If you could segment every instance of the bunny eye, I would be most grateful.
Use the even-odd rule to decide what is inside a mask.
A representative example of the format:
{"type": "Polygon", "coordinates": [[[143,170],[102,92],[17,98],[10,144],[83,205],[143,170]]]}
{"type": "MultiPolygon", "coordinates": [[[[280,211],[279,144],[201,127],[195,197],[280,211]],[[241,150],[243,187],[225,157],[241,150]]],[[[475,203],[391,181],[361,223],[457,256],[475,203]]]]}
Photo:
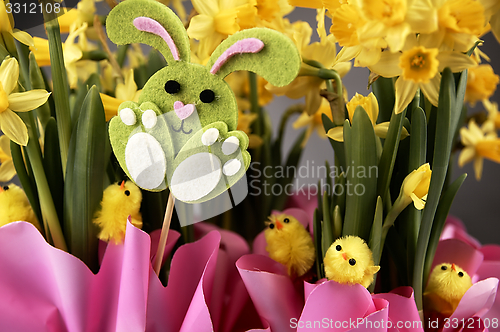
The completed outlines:
{"type": "Polygon", "coordinates": [[[215,100],[215,94],[212,90],[208,89],[204,90],[200,93],[200,100],[204,103],[210,103],[215,100]]]}
{"type": "Polygon", "coordinates": [[[181,87],[180,85],[177,81],[173,80],[170,80],[166,82],[165,87],[165,91],[170,94],[175,94],[179,92],[181,87]]]}

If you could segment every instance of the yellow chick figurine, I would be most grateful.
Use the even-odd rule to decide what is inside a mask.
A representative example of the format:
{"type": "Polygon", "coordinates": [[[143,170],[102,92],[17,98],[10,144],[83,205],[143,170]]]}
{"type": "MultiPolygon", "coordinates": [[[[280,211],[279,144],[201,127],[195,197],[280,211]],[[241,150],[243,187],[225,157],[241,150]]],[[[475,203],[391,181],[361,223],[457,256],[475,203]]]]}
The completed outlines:
{"type": "Polygon", "coordinates": [[[429,277],[428,283],[424,293],[424,306],[426,311],[436,311],[446,315],[451,315],[455,310],[464,294],[472,285],[472,281],[468,273],[455,264],[443,263],[436,266],[432,271],[429,277]]]}
{"type": "Polygon", "coordinates": [[[272,259],[286,266],[290,277],[299,277],[305,274],[314,264],[316,257],[314,245],[310,234],[296,218],[290,215],[282,214],[278,215],[271,215],[267,223],[268,227],[264,233],[267,244],[266,249],[272,259]]]}
{"type": "Polygon", "coordinates": [[[40,225],[32,209],[25,192],[18,186],[14,184],[10,184],[0,188],[0,227],[9,223],[17,221],[24,221],[32,223],[38,230],[41,230],[40,225]]]}
{"type": "Polygon", "coordinates": [[[374,274],[378,272],[381,266],[374,266],[372,253],[367,244],[360,238],[356,236],[346,236],[336,240],[329,248],[325,254],[324,261],[325,275],[329,280],[333,280],[339,283],[352,285],[355,284],[360,284],[366,288],[373,282],[374,274]]]}
{"type": "Polygon", "coordinates": [[[123,242],[125,234],[127,218],[131,215],[131,224],[138,228],[142,228],[142,217],[140,212],[140,208],[142,199],[142,194],[140,190],[136,185],[129,181],[122,181],[120,185],[116,184],[112,184],[105,189],[103,193],[103,197],[101,203],[101,210],[96,213],[93,222],[102,229],[98,235],[99,239],[108,242],[113,239],[116,244],[123,242]]]}

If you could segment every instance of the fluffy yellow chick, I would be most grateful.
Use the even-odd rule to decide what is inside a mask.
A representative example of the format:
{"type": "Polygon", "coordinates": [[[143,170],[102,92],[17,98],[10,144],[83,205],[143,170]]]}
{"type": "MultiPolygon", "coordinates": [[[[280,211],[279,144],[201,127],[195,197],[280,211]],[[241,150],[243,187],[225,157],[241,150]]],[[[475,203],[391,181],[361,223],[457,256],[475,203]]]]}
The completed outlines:
{"type": "Polygon", "coordinates": [[[436,266],[432,271],[429,277],[428,283],[424,293],[424,302],[425,310],[436,311],[446,315],[451,315],[455,310],[464,294],[472,285],[472,281],[468,273],[455,264],[443,263],[436,266]]]}
{"type": "Polygon", "coordinates": [[[126,182],[122,181],[121,185],[116,184],[112,184],[105,189],[103,193],[103,198],[101,202],[101,210],[96,213],[93,222],[102,229],[98,235],[99,239],[108,242],[113,239],[116,244],[123,242],[126,229],[127,218],[131,215],[131,224],[138,228],[142,228],[142,217],[140,212],[140,208],[142,199],[142,194],[140,190],[136,185],[129,181],[126,182]]]}
{"type": "Polygon", "coordinates": [[[329,280],[333,280],[339,283],[352,285],[358,283],[367,288],[373,282],[374,274],[378,272],[381,266],[374,266],[372,253],[368,246],[362,239],[356,236],[346,236],[336,240],[328,249],[324,258],[325,275],[329,280]]]}
{"type": "Polygon", "coordinates": [[[298,220],[290,215],[283,214],[279,215],[271,215],[269,218],[268,227],[264,232],[267,244],[266,249],[272,259],[286,266],[288,270],[288,274],[292,277],[299,277],[305,274],[314,264],[316,256],[314,245],[310,234],[298,220]]]}
{"type": "Polygon", "coordinates": [[[32,223],[38,230],[41,230],[40,225],[33,211],[26,195],[20,187],[14,184],[10,184],[0,188],[0,226],[2,226],[15,221],[24,221],[32,223]]]}

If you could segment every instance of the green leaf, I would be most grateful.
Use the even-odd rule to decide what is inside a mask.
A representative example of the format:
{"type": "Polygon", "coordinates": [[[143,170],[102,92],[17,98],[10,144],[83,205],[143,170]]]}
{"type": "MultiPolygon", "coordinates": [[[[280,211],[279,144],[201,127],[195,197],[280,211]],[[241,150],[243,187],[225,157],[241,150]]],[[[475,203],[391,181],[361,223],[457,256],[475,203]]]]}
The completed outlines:
{"type": "Polygon", "coordinates": [[[382,235],[383,213],[383,205],[382,198],[378,195],[375,212],[373,220],[373,223],[370,235],[369,246],[372,252],[375,265],[379,265],[382,251],[382,235]]]}
{"type": "MultiPolygon", "coordinates": [[[[419,167],[426,162],[427,131],[426,118],[425,114],[422,108],[418,107],[412,110],[411,132],[409,153],[408,174],[419,167]]],[[[407,209],[406,229],[407,231],[407,252],[408,270],[410,275],[413,276],[413,271],[415,256],[417,241],[421,222],[422,212],[412,206],[407,209]]]]}
{"type": "MultiPolygon", "coordinates": [[[[56,13],[49,13],[44,11],[45,28],[48,39],[53,87],[53,96],[55,104],[61,160],[63,170],[63,174],[66,173],[66,164],[68,156],[69,144],[71,137],[71,124],[69,98],[69,89],[68,80],[64,63],[64,59],[60,31],[56,13]]],[[[41,3],[45,4],[46,0],[41,3]]]]}
{"type": "Polygon", "coordinates": [[[64,182],[60,157],[59,152],[59,145],[56,122],[54,118],[50,117],[47,123],[45,131],[43,165],[47,179],[48,184],[59,220],[63,220],[63,198],[64,182]]]}
{"type": "Polygon", "coordinates": [[[340,208],[337,204],[333,210],[333,241],[338,238],[341,237],[342,231],[343,222],[342,217],[340,210],[340,208]]]}
{"type": "Polygon", "coordinates": [[[465,93],[467,84],[468,70],[464,70],[460,75],[456,95],[456,100],[454,109],[452,111],[451,121],[450,140],[450,144],[452,144],[454,138],[457,134],[460,128],[459,124],[461,119],[462,111],[464,103],[465,93]]]}
{"type": "MultiPolygon", "coordinates": [[[[345,169],[346,165],[345,154],[345,150],[344,143],[342,142],[338,142],[334,140],[329,138],[329,141],[335,153],[335,159],[342,168],[345,169]]],[[[330,129],[335,127],[335,125],[326,114],[322,114],[322,120],[325,131],[327,134],[330,129]]]]}
{"type": "Polygon", "coordinates": [[[390,121],[393,113],[395,100],[394,84],[392,78],[379,77],[372,85],[373,92],[378,100],[379,108],[379,114],[378,118],[377,123],[380,123],[390,121]]]}
{"type": "Polygon", "coordinates": [[[437,209],[427,250],[424,271],[424,285],[427,281],[427,276],[429,275],[432,264],[434,257],[439,241],[440,236],[442,232],[450,209],[454,199],[458,191],[465,180],[468,174],[462,174],[453,182],[443,194],[443,195],[437,209]]]}
{"type": "Polygon", "coordinates": [[[322,218],[318,209],[315,209],[313,216],[313,231],[314,241],[316,253],[316,267],[317,271],[318,279],[325,278],[324,270],[322,267],[323,259],[325,254],[322,249],[322,233],[321,220],[322,218]]]}
{"type": "Polygon", "coordinates": [[[373,169],[377,170],[376,139],[373,128],[372,122],[363,108],[358,106],[354,114],[352,122],[352,129],[347,120],[344,124],[344,140],[346,155],[346,184],[345,188],[346,194],[346,210],[343,229],[343,235],[356,235],[368,242],[375,208],[377,195],[377,177],[372,174],[373,169]]]}
{"type": "Polygon", "coordinates": [[[99,206],[102,197],[105,172],[105,149],[101,146],[108,138],[106,126],[104,109],[97,89],[94,85],[89,91],[84,101],[76,129],[73,133],[64,190],[65,198],[64,210],[65,220],[65,229],[69,240],[71,253],[79,258],[95,271],[98,267],[97,258],[97,247],[98,243],[97,234],[98,230],[92,221],[94,215],[99,206]]]}
{"type": "Polygon", "coordinates": [[[397,153],[399,145],[402,128],[406,113],[406,108],[404,111],[398,114],[392,113],[388,131],[383,147],[383,149],[378,166],[379,172],[379,176],[377,184],[377,192],[378,196],[385,197],[391,180],[397,153]]]}
{"type": "Polygon", "coordinates": [[[323,213],[322,236],[322,246],[323,254],[326,254],[326,252],[333,242],[334,240],[333,220],[332,219],[333,214],[330,209],[328,202],[328,195],[325,193],[323,196],[322,205],[323,213]]]}
{"type": "MultiPolygon", "coordinates": [[[[32,52],[29,57],[29,75],[31,83],[32,89],[46,89],[44,79],[41,71],[32,52]]],[[[36,114],[42,125],[42,128],[45,128],[49,120],[51,111],[50,108],[49,103],[45,103],[36,110],[36,114]]]]}
{"type": "Polygon", "coordinates": [[[422,309],[422,301],[424,273],[424,265],[434,218],[447,173],[450,156],[450,144],[451,116],[455,106],[455,85],[453,75],[449,68],[445,68],[442,75],[439,98],[439,103],[436,118],[436,128],[440,128],[435,132],[434,153],[432,167],[432,173],[426,205],[423,211],[422,221],[418,237],[417,248],[413,278],[413,284],[415,292],[415,298],[418,310],[422,309]]]}
{"type": "MultiPolygon", "coordinates": [[[[36,185],[34,178],[30,177],[26,169],[25,161],[22,151],[21,147],[17,144],[11,141],[10,144],[11,154],[18,178],[24,190],[32,208],[36,215],[38,220],[42,222],[42,217],[36,185]]],[[[26,160],[28,162],[30,160],[26,160]]]]}

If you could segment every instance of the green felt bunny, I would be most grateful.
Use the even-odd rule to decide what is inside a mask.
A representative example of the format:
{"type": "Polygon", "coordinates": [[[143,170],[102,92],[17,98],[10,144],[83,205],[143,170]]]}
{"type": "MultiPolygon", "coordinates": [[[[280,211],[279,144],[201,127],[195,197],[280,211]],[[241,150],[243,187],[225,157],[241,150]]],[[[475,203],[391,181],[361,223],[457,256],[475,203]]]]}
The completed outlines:
{"type": "Polygon", "coordinates": [[[221,194],[243,177],[250,164],[250,156],[247,151],[248,137],[244,132],[236,130],[238,113],[236,99],[231,89],[224,79],[229,73],[239,70],[247,70],[257,73],[276,86],[283,86],[295,79],[300,67],[300,56],[292,41],[281,33],[266,28],[257,28],[240,31],[229,37],[216,48],[205,67],[190,62],[190,43],[185,29],[179,18],[166,6],[153,0],[127,0],[122,2],[110,12],[106,24],[108,36],[115,44],[145,43],[160,51],[166,59],[168,65],[153,75],[144,86],[138,104],[128,100],[120,105],[118,113],[110,122],[109,131],[112,148],[122,168],[139,187],[152,191],[159,191],[170,187],[171,192],[178,200],[189,203],[204,202],[221,194]]]}

